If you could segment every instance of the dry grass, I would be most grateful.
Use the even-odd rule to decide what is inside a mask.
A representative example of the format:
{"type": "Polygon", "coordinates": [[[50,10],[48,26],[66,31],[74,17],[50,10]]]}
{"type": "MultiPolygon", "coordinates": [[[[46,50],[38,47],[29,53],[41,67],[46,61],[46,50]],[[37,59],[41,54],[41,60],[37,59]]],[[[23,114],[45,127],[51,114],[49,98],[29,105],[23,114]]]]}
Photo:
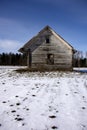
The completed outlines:
{"type": "Polygon", "coordinates": [[[15,71],[19,73],[30,72],[50,72],[54,71],[55,73],[55,71],[64,72],[71,72],[73,70],[69,71],[71,70],[59,69],[52,69],[50,70],[49,68],[49,70],[45,68],[46,69],[40,68],[22,68],[15,70],[15,71]]]}

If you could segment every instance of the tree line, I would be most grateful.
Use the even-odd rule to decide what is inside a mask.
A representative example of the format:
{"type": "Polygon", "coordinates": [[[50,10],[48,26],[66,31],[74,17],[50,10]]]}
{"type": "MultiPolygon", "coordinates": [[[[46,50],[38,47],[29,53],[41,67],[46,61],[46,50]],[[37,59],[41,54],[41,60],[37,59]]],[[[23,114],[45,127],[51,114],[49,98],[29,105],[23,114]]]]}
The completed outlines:
{"type": "Polygon", "coordinates": [[[78,51],[74,54],[73,61],[73,67],[87,67],[87,52],[85,52],[85,55],[82,51],[78,51]]]}
{"type": "MultiPolygon", "coordinates": [[[[12,53],[4,53],[0,54],[0,65],[14,65],[12,66],[16,65],[20,65],[25,66],[27,65],[27,54],[23,54],[17,53],[16,54],[12,53]]],[[[85,56],[82,51],[78,51],[74,54],[73,59],[73,67],[87,67],[87,53],[86,51],[85,56]]]]}
{"type": "Polygon", "coordinates": [[[17,54],[11,53],[4,53],[0,54],[0,65],[14,65],[12,66],[16,65],[20,66],[19,65],[25,66],[27,63],[27,59],[26,54],[22,54],[16,53],[17,54]]]}

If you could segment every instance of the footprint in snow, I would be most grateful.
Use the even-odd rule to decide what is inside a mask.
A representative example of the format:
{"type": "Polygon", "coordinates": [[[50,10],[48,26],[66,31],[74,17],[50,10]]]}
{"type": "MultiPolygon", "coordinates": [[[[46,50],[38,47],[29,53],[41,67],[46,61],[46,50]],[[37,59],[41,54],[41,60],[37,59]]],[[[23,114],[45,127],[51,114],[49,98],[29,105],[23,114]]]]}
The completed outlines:
{"type": "Polygon", "coordinates": [[[20,115],[17,115],[18,118],[20,115]]]}
{"type": "Polygon", "coordinates": [[[24,123],[21,125],[24,126],[26,124],[24,123]]]}
{"type": "Polygon", "coordinates": [[[14,113],[17,111],[15,110],[10,111],[13,113],[14,113]]]}
{"type": "Polygon", "coordinates": [[[84,128],[86,127],[84,124],[80,125],[84,128]]]}
{"type": "Polygon", "coordinates": [[[68,94],[64,94],[67,96],[68,96],[68,94]]]}
{"type": "Polygon", "coordinates": [[[48,117],[50,118],[56,118],[56,116],[54,115],[50,116],[48,117]]]}
{"type": "Polygon", "coordinates": [[[10,107],[13,107],[15,105],[11,104],[10,107]]]}
{"type": "Polygon", "coordinates": [[[50,128],[54,129],[58,129],[58,127],[57,126],[53,126],[50,128]]]}
{"type": "Polygon", "coordinates": [[[4,82],[1,84],[6,84],[4,82]]]}
{"type": "Polygon", "coordinates": [[[21,103],[16,103],[17,106],[21,105],[21,103]]]}
{"type": "Polygon", "coordinates": [[[8,103],[5,101],[1,102],[4,103],[8,103]]]}
{"type": "Polygon", "coordinates": [[[37,95],[32,95],[34,97],[37,95]]]}
{"type": "Polygon", "coordinates": [[[33,91],[35,88],[32,88],[33,91]]]}
{"type": "Polygon", "coordinates": [[[24,101],[28,99],[26,96],[23,100],[24,101]]]}
{"type": "Polygon", "coordinates": [[[26,108],[27,111],[29,111],[29,108],[26,108]]]}
{"type": "Polygon", "coordinates": [[[85,97],[86,96],[82,96],[83,100],[85,97]]]}
{"type": "Polygon", "coordinates": [[[15,98],[16,96],[16,98],[20,96],[16,95],[15,98]]]}
{"type": "Polygon", "coordinates": [[[25,119],[18,117],[20,118],[16,117],[15,120],[19,121],[23,121],[25,119]]]}
{"type": "Polygon", "coordinates": [[[78,94],[78,92],[73,92],[76,94],[78,94]]]}
{"type": "Polygon", "coordinates": [[[87,108],[83,107],[82,107],[83,110],[87,108]]]}

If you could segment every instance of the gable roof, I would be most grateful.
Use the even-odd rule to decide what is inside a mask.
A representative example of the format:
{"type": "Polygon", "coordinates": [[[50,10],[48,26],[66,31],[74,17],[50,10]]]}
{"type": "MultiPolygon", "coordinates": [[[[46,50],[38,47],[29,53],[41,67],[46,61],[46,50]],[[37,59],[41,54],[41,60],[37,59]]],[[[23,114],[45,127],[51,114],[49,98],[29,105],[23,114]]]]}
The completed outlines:
{"type": "Polygon", "coordinates": [[[58,34],[49,26],[48,25],[42,29],[39,33],[26,43],[23,47],[18,50],[18,51],[23,53],[28,51],[30,48],[32,52],[33,51],[44,42],[45,38],[43,36],[43,32],[45,37],[49,35],[49,36],[53,34],[53,35],[57,36],[55,37],[57,38],[65,44],[66,46],[74,51],[76,50],[66,41],[58,34]],[[40,37],[41,37],[41,38],[40,39],[40,37]]]}

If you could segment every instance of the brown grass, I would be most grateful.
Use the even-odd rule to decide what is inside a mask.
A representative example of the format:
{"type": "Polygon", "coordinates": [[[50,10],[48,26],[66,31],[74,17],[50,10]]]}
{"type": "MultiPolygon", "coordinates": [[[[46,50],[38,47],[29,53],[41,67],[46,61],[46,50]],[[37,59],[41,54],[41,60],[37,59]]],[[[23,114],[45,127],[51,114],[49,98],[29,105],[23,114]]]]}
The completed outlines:
{"type": "Polygon", "coordinates": [[[50,70],[49,68],[49,70],[45,68],[46,69],[42,68],[44,69],[40,68],[22,68],[15,70],[15,71],[19,73],[30,72],[49,72],[53,71],[56,72],[54,71],[65,72],[71,72],[72,70],[71,71],[66,69],[67,70],[63,69],[52,69],[50,70]]]}

